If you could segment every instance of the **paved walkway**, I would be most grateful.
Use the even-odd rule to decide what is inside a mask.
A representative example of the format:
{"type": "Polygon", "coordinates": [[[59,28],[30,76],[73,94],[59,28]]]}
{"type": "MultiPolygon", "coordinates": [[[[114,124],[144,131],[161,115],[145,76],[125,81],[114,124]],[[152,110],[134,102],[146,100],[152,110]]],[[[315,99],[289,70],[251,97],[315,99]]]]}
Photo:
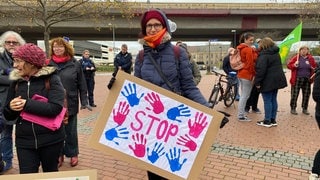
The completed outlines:
{"type": "MultiPolygon", "coordinates": [[[[320,146],[319,137],[319,132],[314,117],[314,103],[312,99],[310,101],[309,116],[302,114],[300,108],[298,108],[299,115],[295,116],[290,114],[289,99],[290,101],[290,88],[289,87],[279,91],[278,102],[279,102],[278,127],[267,128],[255,125],[256,121],[263,119],[263,114],[259,114],[249,113],[248,116],[254,121],[250,122],[239,122],[236,117],[237,107],[237,101],[234,107],[225,108],[222,102],[217,105],[216,109],[222,110],[232,114],[230,121],[224,128],[220,130],[204,165],[199,180],[231,179],[256,180],[260,179],[267,180],[278,179],[303,180],[307,179],[310,170],[312,166],[313,156],[320,146]]],[[[146,171],[126,162],[117,160],[116,158],[88,147],[87,142],[94,126],[95,122],[104,103],[108,92],[106,85],[110,78],[110,74],[98,74],[96,77],[95,102],[98,106],[92,112],[85,110],[80,110],[78,123],[80,152],[79,159],[79,165],[73,168],[70,167],[68,158],[60,169],[62,171],[84,169],[98,169],[98,180],[146,180],[146,171]]],[[[206,98],[209,97],[210,90],[215,79],[215,75],[204,75],[199,85],[199,87],[206,98]]],[[[5,175],[18,174],[18,167],[15,155],[14,168],[5,173],[5,175]]],[[[259,108],[263,111],[263,102],[261,98],[259,101],[259,108]]],[[[301,98],[297,101],[301,104],[301,98]]]]}

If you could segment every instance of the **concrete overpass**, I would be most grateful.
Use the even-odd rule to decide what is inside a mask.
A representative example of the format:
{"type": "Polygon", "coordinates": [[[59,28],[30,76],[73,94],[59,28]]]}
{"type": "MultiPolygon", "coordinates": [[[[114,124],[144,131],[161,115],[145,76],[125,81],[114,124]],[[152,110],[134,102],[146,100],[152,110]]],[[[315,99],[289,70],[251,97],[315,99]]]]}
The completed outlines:
{"type": "MultiPolygon", "coordinates": [[[[115,21],[110,21],[105,18],[101,19],[99,24],[95,24],[92,19],[83,18],[76,21],[59,23],[51,28],[51,37],[62,36],[67,36],[74,40],[98,40],[113,41],[113,28],[107,24],[113,23],[114,27],[116,40],[136,40],[140,29],[140,17],[141,13],[150,8],[159,8],[163,10],[172,21],[176,22],[178,27],[176,32],[174,32],[173,36],[175,40],[193,41],[207,41],[210,39],[214,39],[226,41],[232,41],[234,36],[231,30],[236,30],[237,37],[242,32],[249,30],[256,33],[267,32],[274,32],[279,34],[279,39],[275,40],[281,40],[298,24],[297,19],[304,9],[304,4],[296,3],[222,3],[208,4],[156,3],[142,3],[133,5],[128,2],[128,6],[133,6],[138,16],[128,20],[122,18],[119,10],[111,10],[110,15],[114,16],[115,21]]],[[[0,33],[9,29],[19,30],[23,36],[29,41],[43,39],[43,32],[41,28],[28,24],[28,19],[12,19],[9,28],[6,20],[0,19],[0,33]]],[[[319,27],[304,24],[303,29],[302,40],[318,40],[317,32],[319,27]]]]}

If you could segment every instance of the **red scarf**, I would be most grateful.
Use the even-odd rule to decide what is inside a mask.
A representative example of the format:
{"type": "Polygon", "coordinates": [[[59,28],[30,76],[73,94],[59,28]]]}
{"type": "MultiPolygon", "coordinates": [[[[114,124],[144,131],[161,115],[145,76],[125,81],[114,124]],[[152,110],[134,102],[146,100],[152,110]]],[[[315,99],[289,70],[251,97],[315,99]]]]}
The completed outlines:
{"type": "Polygon", "coordinates": [[[152,48],[154,48],[158,46],[161,42],[166,32],[166,28],[162,29],[161,31],[154,35],[146,36],[145,35],[144,39],[148,45],[152,48]]]}
{"type": "Polygon", "coordinates": [[[71,59],[70,56],[59,56],[53,55],[52,58],[53,61],[59,64],[59,63],[63,63],[66,62],[71,59]]]}

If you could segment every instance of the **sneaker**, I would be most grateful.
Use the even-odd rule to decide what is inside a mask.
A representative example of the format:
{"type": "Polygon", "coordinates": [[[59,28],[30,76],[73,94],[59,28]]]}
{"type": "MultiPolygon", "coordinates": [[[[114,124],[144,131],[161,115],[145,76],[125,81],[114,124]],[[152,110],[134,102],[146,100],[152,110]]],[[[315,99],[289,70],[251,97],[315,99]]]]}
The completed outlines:
{"type": "Polygon", "coordinates": [[[309,111],[307,109],[303,109],[302,113],[303,111],[303,114],[307,115],[310,115],[309,111]]]}
{"type": "Polygon", "coordinates": [[[273,126],[277,126],[277,124],[276,120],[271,119],[271,125],[273,126]]]}
{"type": "Polygon", "coordinates": [[[269,127],[267,128],[271,127],[272,127],[272,126],[271,122],[267,121],[262,120],[264,121],[258,121],[256,124],[259,126],[269,127]]]}
{"type": "Polygon", "coordinates": [[[316,174],[313,173],[309,175],[309,180],[319,180],[319,176],[316,174]]]}
{"type": "Polygon", "coordinates": [[[94,104],[90,104],[91,107],[97,107],[97,105],[93,103],[94,104]]]}
{"type": "Polygon", "coordinates": [[[295,109],[291,109],[290,113],[291,111],[291,114],[295,115],[298,115],[297,111],[295,109]]]}
{"type": "Polygon", "coordinates": [[[261,114],[261,112],[258,108],[254,110],[251,111],[257,114],[261,114]]]}
{"type": "Polygon", "coordinates": [[[237,119],[242,122],[250,122],[252,120],[247,117],[242,117],[237,119]]]}

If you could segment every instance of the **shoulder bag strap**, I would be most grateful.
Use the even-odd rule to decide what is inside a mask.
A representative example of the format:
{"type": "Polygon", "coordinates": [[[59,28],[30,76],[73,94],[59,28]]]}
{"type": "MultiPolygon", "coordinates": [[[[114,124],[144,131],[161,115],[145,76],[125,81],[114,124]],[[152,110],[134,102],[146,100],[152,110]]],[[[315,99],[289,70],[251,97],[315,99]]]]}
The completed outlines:
{"type": "Polygon", "coordinates": [[[159,66],[155,61],[151,54],[150,53],[149,51],[148,55],[151,61],[154,65],[157,71],[161,77],[165,82],[170,89],[174,92],[175,92],[173,87],[172,85],[165,76],[159,66]]]}

